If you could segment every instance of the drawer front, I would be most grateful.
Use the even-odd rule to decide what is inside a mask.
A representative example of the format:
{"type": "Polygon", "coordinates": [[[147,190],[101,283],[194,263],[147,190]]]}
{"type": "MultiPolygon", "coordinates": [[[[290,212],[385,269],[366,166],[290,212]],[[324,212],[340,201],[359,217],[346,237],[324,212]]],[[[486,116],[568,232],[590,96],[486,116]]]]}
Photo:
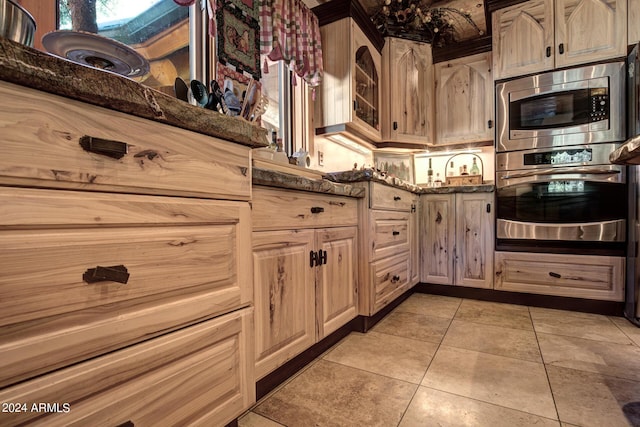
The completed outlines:
{"type": "Polygon", "coordinates": [[[370,209],[379,209],[403,211],[410,212],[412,208],[412,205],[416,204],[416,196],[411,192],[375,182],[370,182],[370,209]]]}
{"type": "Polygon", "coordinates": [[[410,286],[410,266],[409,253],[396,256],[371,263],[371,277],[373,281],[374,291],[374,301],[372,314],[383,308],[407,290],[410,286]]]}
{"type": "Polygon", "coordinates": [[[1,245],[0,260],[0,386],[126,344],[248,304],[252,297],[251,277],[244,267],[250,260],[249,208],[247,203],[209,201],[159,197],[116,195],[4,188],[0,190],[1,245]],[[124,266],[129,276],[125,279],[121,274],[100,276],[103,280],[93,281],[91,269],[102,267],[124,266]],[[163,314],[159,307],[174,307],[163,314]]]}
{"type": "Polygon", "coordinates": [[[369,244],[370,252],[370,260],[377,260],[409,250],[409,238],[408,234],[409,226],[410,214],[401,212],[370,210],[369,212],[370,218],[369,223],[371,228],[369,234],[371,239],[369,244]]]}
{"type": "Polygon", "coordinates": [[[495,252],[495,289],[502,290],[593,299],[620,301],[624,300],[624,273],[625,259],[620,257],[567,255],[562,254],[519,253],[514,252],[495,252]]]}
{"type": "Polygon", "coordinates": [[[251,191],[250,148],[211,137],[23,87],[0,81],[0,90],[2,123],[1,125],[3,154],[0,158],[0,183],[61,188],[77,188],[104,191],[196,196],[243,200],[249,200],[251,191]],[[97,153],[105,150],[104,144],[94,139],[92,144],[94,152],[85,151],[79,142],[85,136],[117,142],[109,146],[119,154],[125,146],[127,152],[120,159],[97,153]]]}
{"type": "Polygon", "coordinates": [[[357,199],[345,197],[270,188],[258,186],[254,188],[252,206],[252,218],[254,230],[269,230],[303,228],[314,228],[340,226],[357,225],[358,221],[357,214],[357,199]]]}
{"type": "Polygon", "coordinates": [[[255,388],[253,382],[253,360],[247,356],[253,353],[250,329],[252,320],[252,310],[247,308],[127,348],[0,391],[0,402],[23,402],[29,410],[21,413],[2,413],[2,422],[10,426],[31,421],[33,425],[56,426],[117,426],[129,421],[136,426],[183,425],[223,426],[246,410],[255,400],[255,388]],[[44,415],[29,409],[42,402],[57,406],[59,412],[44,415]]]}

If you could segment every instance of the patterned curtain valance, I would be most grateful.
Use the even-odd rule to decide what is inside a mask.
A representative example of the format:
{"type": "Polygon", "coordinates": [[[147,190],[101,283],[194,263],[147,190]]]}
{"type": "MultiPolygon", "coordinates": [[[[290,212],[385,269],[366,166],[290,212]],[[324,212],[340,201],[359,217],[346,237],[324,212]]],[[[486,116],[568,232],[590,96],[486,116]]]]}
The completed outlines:
{"type": "Polygon", "coordinates": [[[282,60],[289,65],[290,69],[303,79],[312,87],[318,86],[322,79],[323,72],[321,40],[318,18],[301,0],[260,0],[259,4],[260,16],[260,53],[266,55],[272,61],[282,60]]]}

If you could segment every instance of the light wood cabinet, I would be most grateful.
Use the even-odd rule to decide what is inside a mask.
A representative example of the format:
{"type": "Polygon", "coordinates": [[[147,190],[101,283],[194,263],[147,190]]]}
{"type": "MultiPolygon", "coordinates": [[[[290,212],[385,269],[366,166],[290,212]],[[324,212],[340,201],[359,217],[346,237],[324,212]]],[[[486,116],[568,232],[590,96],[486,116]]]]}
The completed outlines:
{"type": "Polygon", "coordinates": [[[633,45],[640,42],[640,0],[628,0],[628,44],[633,45]]]}
{"type": "Polygon", "coordinates": [[[436,122],[436,144],[468,143],[473,142],[492,141],[494,134],[494,107],[493,80],[491,70],[491,53],[483,53],[436,64],[435,65],[436,96],[435,100],[436,106],[435,118],[436,122]]]}
{"type": "Polygon", "coordinates": [[[382,133],[384,141],[426,144],[432,143],[434,135],[434,74],[432,60],[431,45],[398,38],[387,38],[382,52],[383,90],[382,117],[382,133]]]}
{"type": "Polygon", "coordinates": [[[0,424],[39,423],[43,425],[119,425],[128,420],[138,425],[179,424],[224,425],[241,415],[255,400],[253,349],[251,234],[251,194],[250,149],[240,145],[21,86],[0,82],[0,118],[4,149],[0,165],[0,361],[0,395],[3,402],[67,402],[73,410],[45,416],[36,412],[16,414],[16,423],[3,416],[0,424]]]}
{"type": "Polygon", "coordinates": [[[363,257],[359,264],[361,283],[359,298],[359,315],[372,316],[416,284],[419,278],[414,272],[418,267],[415,251],[418,246],[414,236],[417,219],[417,206],[418,196],[408,191],[376,182],[362,182],[354,184],[366,188],[366,197],[359,207],[361,238],[360,245],[363,257]]]}
{"type": "Polygon", "coordinates": [[[316,107],[314,111],[314,122],[316,129],[346,124],[376,143],[381,140],[380,120],[381,84],[381,55],[352,18],[344,18],[320,27],[322,41],[324,76],[317,98],[316,107]]]}
{"type": "Polygon", "coordinates": [[[255,187],[253,209],[255,216],[253,238],[253,254],[255,321],[255,365],[256,379],[260,379],[357,316],[357,226],[356,207],[349,198],[262,187],[255,187]],[[274,224],[259,219],[268,216],[274,218],[287,216],[287,211],[316,216],[301,228],[299,223],[280,224],[278,230],[273,230],[274,224]],[[323,206],[330,206],[345,214],[334,218],[331,210],[319,210],[323,206]],[[307,202],[311,198],[315,199],[316,206],[313,213],[307,202]],[[336,226],[329,227],[328,219],[336,226]],[[325,213],[328,220],[321,219],[325,213]],[[273,203],[277,200],[288,202],[273,203]]]}
{"type": "Polygon", "coordinates": [[[422,261],[421,282],[484,288],[493,288],[493,252],[494,239],[493,226],[493,193],[458,193],[454,194],[429,194],[421,196],[422,210],[422,261]]]}
{"type": "Polygon", "coordinates": [[[493,67],[495,80],[500,79],[625,56],[627,44],[627,0],[533,0],[495,11],[492,15],[493,41],[493,67]]]}
{"type": "Polygon", "coordinates": [[[495,252],[495,289],[500,290],[601,300],[624,301],[624,279],[625,259],[621,257],[514,252],[495,252]]]}

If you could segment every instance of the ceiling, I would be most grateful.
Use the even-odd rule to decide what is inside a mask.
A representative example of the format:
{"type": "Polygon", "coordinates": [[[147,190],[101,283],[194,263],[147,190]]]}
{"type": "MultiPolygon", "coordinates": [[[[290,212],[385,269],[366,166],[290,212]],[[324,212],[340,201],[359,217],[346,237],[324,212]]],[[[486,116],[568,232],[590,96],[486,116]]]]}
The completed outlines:
{"type": "MultiPolygon", "coordinates": [[[[483,0],[451,0],[432,2],[428,0],[422,2],[423,5],[427,4],[431,7],[451,7],[457,9],[463,9],[469,11],[472,19],[479,28],[486,36],[487,32],[487,28],[485,16],[485,6],[483,0]]],[[[473,27],[461,19],[455,23],[456,33],[456,41],[461,42],[477,39],[479,35],[473,27]]],[[[370,17],[383,6],[385,0],[352,0],[360,3],[370,17]]],[[[329,0],[304,0],[305,4],[311,8],[327,2],[329,0]]]]}

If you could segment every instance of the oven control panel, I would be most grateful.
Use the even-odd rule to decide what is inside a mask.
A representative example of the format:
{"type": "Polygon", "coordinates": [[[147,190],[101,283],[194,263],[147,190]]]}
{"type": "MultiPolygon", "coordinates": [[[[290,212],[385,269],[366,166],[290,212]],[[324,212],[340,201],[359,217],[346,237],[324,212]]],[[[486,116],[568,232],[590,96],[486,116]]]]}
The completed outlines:
{"type": "Polygon", "coordinates": [[[556,165],[580,163],[587,163],[592,161],[593,157],[592,149],[588,148],[584,148],[580,149],[554,150],[546,151],[542,151],[531,153],[523,154],[523,164],[527,166],[550,165],[556,165]]]}
{"type": "Polygon", "coordinates": [[[609,96],[607,92],[606,88],[595,88],[590,90],[590,105],[591,109],[589,113],[590,122],[595,122],[609,119],[609,96]]]}

